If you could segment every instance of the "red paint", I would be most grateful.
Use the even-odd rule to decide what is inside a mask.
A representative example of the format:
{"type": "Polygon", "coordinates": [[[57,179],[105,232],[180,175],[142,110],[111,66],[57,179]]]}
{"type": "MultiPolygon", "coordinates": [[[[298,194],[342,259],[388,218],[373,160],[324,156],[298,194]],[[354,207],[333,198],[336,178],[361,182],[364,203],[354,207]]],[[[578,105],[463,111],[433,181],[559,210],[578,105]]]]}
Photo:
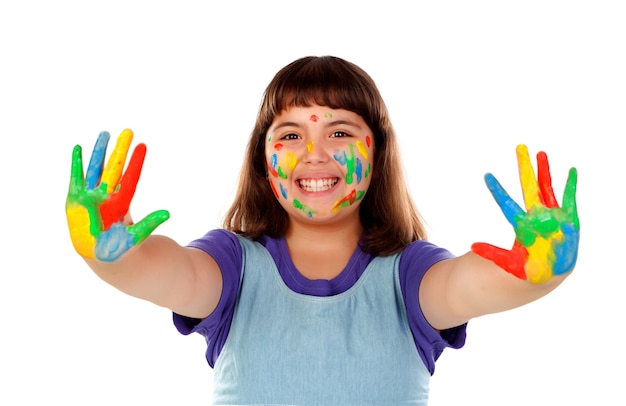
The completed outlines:
{"type": "Polygon", "coordinates": [[[103,230],[108,230],[113,224],[124,220],[124,216],[128,213],[130,204],[136,190],[137,185],[141,172],[146,153],[146,147],[143,143],[136,146],[131,158],[127,170],[119,182],[119,186],[99,207],[103,225],[103,230]]]}
{"type": "Polygon", "coordinates": [[[282,149],[284,145],[281,143],[277,143],[276,145],[275,143],[274,149],[276,150],[280,150],[282,149]]]}
{"type": "Polygon", "coordinates": [[[276,198],[279,199],[279,195],[277,190],[271,178],[269,181],[272,190],[276,198]]]}
{"type": "Polygon", "coordinates": [[[316,122],[319,120],[319,117],[315,115],[311,115],[310,118],[311,121],[316,122]]]}
{"type": "Polygon", "coordinates": [[[368,135],[365,140],[366,140],[366,144],[369,148],[371,145],[371,137],[368,135]]]}
{"type": "Polygon", "coordinates": [[[472,252],[482,257],[492,261],[506,271],[523,280],[527,279],[525,267],[529,254],[526,248],[516,241],[513,247],[510,251],[485,243],[474,243],[471,247],[472,252]]]}
{"type": "Polygon", "coordinates": [[[356,191],[354,188],[350,193],[350,194],[346,196],[338,202],[337,206],[338,206],[345,202],[349,202],[351,206],[352,205],[356,199],[356,191]]]}
{"type": "Polygon", "coordinates": [[[277,171],[269,165],[268,166],[268,170],[271,175],[275,177],[278,177],[279,176],[277,171]]]}
{"type": "Polygon", "coordinates": [[[553,190],[548,160],[547,156],[545,152],[539,152],[537,156],[538,182],[540,190],[540,198],[543,204],[548,208],[554,208],[559,207],[553,190]]]}

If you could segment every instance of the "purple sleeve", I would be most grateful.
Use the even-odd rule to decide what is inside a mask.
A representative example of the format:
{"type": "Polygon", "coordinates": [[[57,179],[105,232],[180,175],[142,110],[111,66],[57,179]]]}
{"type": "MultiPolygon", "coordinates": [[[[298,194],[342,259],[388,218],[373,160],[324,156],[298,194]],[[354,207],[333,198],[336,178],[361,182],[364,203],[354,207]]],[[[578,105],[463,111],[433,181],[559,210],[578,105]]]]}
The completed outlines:
{"type": "Polygon", "coordinates": [[[210,231],[201,238],[188,243],[188,247],[198,248],[211,256],[217,263],[222,273],[223,283],[222,294],[216,308],[211,315],[204,319],[196,319],[173,313],[174,324],[180,333],[186,335],[193,333],[199,333],[205,337],[207,344],[206,358],[210,366],[214,367],[215,361],[227,338],[233,315],[234,307],[239,286],[242,264],[242,250],[239,240],[233,233],[220,229],[210,231]]]}
{"type": "Polygon", "coordinates": [[[422,278],[431,266],[442,260],[455,257],[447,250],[425,241],[415,241],[405,249],[401,256],[399,266],[399,274],[402,293],[407,310],[410,326],[418,352],[432,375],[435,369],[435,363],[445,348],[461,348],[465,343],[467,323],[450,329],[438,331],[429,324],[421,310],[418,294],[422,278]],[[409,294],[406,292],[414,292],[409,294]]]}

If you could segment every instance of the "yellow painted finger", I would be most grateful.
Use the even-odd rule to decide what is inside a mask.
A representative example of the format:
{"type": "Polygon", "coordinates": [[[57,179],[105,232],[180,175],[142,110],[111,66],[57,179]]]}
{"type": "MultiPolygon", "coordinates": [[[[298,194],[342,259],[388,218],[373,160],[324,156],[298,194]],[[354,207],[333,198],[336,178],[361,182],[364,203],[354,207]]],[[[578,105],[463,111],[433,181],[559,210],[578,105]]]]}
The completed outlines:
{"type": "Polygon", "coordinates": [[[106,183],[107,187],[107,193],[112,193],[115,189],[121,177],[124,167],[128,151],[133,138],[133,132],[129,129],[125,129],[119,136],[117,140],[116,145],[110,156],[102,175],[101,183],[106,183]]]}
{"type": "Polygon", "coordinates": [[[518,162],[520,180],[525,203],[526,209],[529,210],[534,207],[539,206],[542,204],[540,197],[540,191],[536,176],[532,165],[530,161],[528,150],[526,146],[522,144],[517,146],[516,151],[518,162]]]}

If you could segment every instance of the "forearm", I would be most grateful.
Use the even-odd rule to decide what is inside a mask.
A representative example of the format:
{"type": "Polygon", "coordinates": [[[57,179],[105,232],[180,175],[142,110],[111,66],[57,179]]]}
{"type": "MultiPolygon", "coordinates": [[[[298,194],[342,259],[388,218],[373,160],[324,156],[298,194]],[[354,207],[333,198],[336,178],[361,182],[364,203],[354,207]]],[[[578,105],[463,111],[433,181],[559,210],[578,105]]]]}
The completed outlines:
{"type": "Polygon", "coordinates": [[[143,243],[132,248],[117,260],[112,262],[108,262],[86,259],[88,266],[103,280],[123,292],[132,296],[152,302],[160,306],[179,311],[189,305],[187,301],[195,297],[194,292],[200,284],[202,270],[198,269],[197,261],[194,261],[193,256],[198,254],[190,249],[182,247],[172,239],[159,235],[151,235],[143,243]]]}
{"type": "Polygon", "coordinates": [[[525,280],[519,279],[488,260],[470,252],[462,256],[435,264],[424,276],[419,293],[422,310],[426,318],[433,327],[441,330],[460,325],[473,318],[488,314],[501,312],[519,307],[543,297],[559,286],[568,274],[555,277],[543,284],[532,284],[525,280]]]}
{"type": "Polygon", "coordinates": [[[516,277],[498,266],[494,263],[470,252],[462,256],[452,260],[448,285],[449,302],[456,313],[461,314],[468,320],[472,318],[488,314],[500,312],[516,308],[534,301],[546,295],[559,286],[568,274],[554,277],[545,283],[539,284],[534,284],[516,277]]]}

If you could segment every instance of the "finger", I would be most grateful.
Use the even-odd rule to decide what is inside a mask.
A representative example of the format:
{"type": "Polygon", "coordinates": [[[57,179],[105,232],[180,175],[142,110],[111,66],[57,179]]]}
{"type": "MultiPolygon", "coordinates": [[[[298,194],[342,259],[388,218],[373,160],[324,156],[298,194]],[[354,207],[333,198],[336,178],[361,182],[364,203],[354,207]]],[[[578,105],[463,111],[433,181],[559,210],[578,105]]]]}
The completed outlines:
{"type": "Polygon", "coordinates": [[[537,154],[537,163],[538,173],[537,177],[543,203],[548,208],[555,208],[559,206],[554,194],[547,155],[544,151],[537,154]]]}
{"type": "Polygon", "coordinates": [[[100,210],[104,229],[108,229],[114,223],[124,220],[124,216],[128,213],[131,202],[134,195],[141,171],[146,152],[146,148],[145,144],[139,144],[135,149],[129,163],[128,167],[121,180],[119,189],[110,195],[106,201],[101,205],[100,210]]]}
{"type": "Polygon", "coordinates": [[[499,206],[502,212],[508,221],[513,227],[517,227],[518,222],[520,217],[524,215],[523,211],[520,207],[508,194],[492,174],[489,173],[485,175],[485,182],[492,195],[499,206]]]}
{"type": "Polygon", "coordinates": [[[68,196],[75,196],[82,191],[84,187],[83,170],[82,153],[82,149],[80,145],[76,145],[73,149],[69,190],[68,196]]]}
{"type": "Polygon", "coordinates": [[[100,133],[94,146],[88,167],[86,177],[86,187],[90,190],[94,189],[100,181],[100,177],[102,173],[108,143],[110,136],[108,132],[104,131],[100,133]]]}
{"type": "Polygon", "coordinates": [[[512,250],[506,250],[487,243],[474,243],[471,247],[471,251],[476,254],[495,263],[496,265],[517,277],[524,280],[526,279],[525,264],[528,257],[528,251],[523,247],[517,244],[515,244],[512,250]]]}
{"type": "Polygon", "coordinates": [[[573,216],[573,222],[576,229],[578,230],[580,226],[577,211],[576,195],[577,183],[577,168],[571,168],[569,172],[564,192],[562,205],[565,210],[573,216]]]}
{"type": "Polygon", "coordinates": [[[122,213],[128,212],[129,207],[137,186],[146,154],[146,144],[139,144],[134,150],[126,170],[120,182],[120,187],[118,192],[119,206],[122,213]]]}
{"type": "Polygon", "coordinates": [[[529,210],[534,207],[542,204],[540,196],[540,192],[533,168],[529,156],[527,147],[523,144],[517,145],[516,152],[518,161],[519,175],[523,193],[526,209],[529,210]]]}
{"type": "Polygon", "coordinates": [[[132,235],[134,235],[134,243],[138,244],[142,242],[160,225],[164,222],[169,219],[169,212],[166,210],[160,210],[152,213],[147,216],[143,219],[137,223],[133,225],[128,227],[128,232],[132,235]]]}
{"type": "Polygon", "coordinates": [[[117,140],[116,145],[104,169],[102,176],[101,182],[107,185],[107,189],[106,192],[110,194],[116,189],[124,167],[128,151],[134,135],[130,129],[125,129],[119,136],[117,140]]]}

